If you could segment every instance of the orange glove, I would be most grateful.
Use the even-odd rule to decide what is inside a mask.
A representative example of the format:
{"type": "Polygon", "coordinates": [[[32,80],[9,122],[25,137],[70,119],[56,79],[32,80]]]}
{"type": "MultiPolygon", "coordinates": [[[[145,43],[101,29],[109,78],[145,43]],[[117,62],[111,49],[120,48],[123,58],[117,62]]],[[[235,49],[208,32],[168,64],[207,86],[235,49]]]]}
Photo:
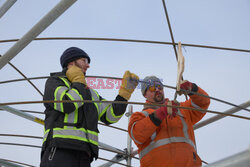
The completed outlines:
{"type": "MultiPolygon", "coordinates": [[[[177,108],[164,106],[165,107],[161,107],[155,111],[155,115],[158,119],[162,120],[166,118],[168,114],[171,117],[176,117],[176,112],[177,114],[178,110],[177,108]]],[[[179,103],[174,101],[170,101],[166,100],[164,104],[164,105],[173,106],[179,106],[179,103]]]]}

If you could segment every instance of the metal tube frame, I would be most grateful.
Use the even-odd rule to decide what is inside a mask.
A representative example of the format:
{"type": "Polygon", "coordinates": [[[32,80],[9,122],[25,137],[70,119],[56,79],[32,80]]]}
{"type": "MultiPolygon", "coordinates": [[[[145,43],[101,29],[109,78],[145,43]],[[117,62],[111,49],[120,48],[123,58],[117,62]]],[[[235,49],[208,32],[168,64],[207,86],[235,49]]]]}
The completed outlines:
{"type": "Polygon", "coordinates": [[[51,24],[62,14],[74,3],[78,0],[62,0],[49,12],[35,25],[19,40],[0,58],[0,70],[3,67],[13,58],[21,51],[32,41],[42,32],[51,24]]]}
{"type": "Polygon", "coordinates": [[[14,2],[15,4],[17,0],[6,0],[6,2],[1,6],[0,11],[0,20],[1,18],[14,4],[14,2]]]}
{"type": "MultiPolygon", "coordinates": [[[[43,125],[43,120],[34,116],[23,112],[17,109],[7,106],[0,106],[0,108],[7,111],[11,113],[19,116],[32,121],[43,125]]],[[[134,155],[133,156],[137,154],[137,150],[129,153],[127,150],[127,152],[116,148],[103,143],[99,142],[99,146],[100,148],[104,148],[111,151],[115,152],[119,152],[117,153],[120,154],[121,157],[114,157],[113,159],[118,162],[123,160],[127,158],[129,158],[130,155],[134,155]],[[124,156],[121,156],[122,155],[124,156]],[[129,156],[126,156],[127,155],[129,156]]],[[[219,116],[215,116],[215,118],[211,118],[212,121],[208,121],[204,124],[200,126],[199,125],[197,126],[198,128],[206,125],[213,122],[223,118],[226,116],[222,116],[218,115],[219,116]]],[[[239,111],[241,109],[237,108],[233,108],[229,110],[224,113],[234,113],[239,111]]],[[[246,103],[241,104],[242,107],[247,107],[250,105],[250,101],[244,102],[246,103]]],[[[126,113],[127,116],[130,116],[132,112],[132,106],[129,106],[129,113],[126,113]]],[[[132,140],[128,138],[128,151],[129,149],[131,152],[131,146],[129,143],[130,140],[132,140]]],[[[127,161],[127,164],[130,165],[129,163],[131,162],[127,161]]],[[[109,163],[109,165],[112,165],[114,163],[109,163]]],[[[195,129],[197,129],[196,127],[195,129]]]]}
{"type": "MultiPolygon", "coordinates": [[[[127,156],[119,154],[115,155],[116,156],[112,158],[112,162],[108,162],[104,164],[99,166],[100,167],[109,167],[113,165],[115,161],[116,162],[119,162],[126,159],[127,163],[127,166],[131,166],[131,160],[132,160],[131,156],[133,156],[137,154],[137,150],[136,152],[132,152],[132,140],[129,135],[128,133],[127,136],[127,156]]],[[[128,118],[128,123],[130,118],[130,117],[133,113],[133,106],[131,105],[129,105],[128,110],[129,111],[125,114],[128,118]]]]}
{"type": "Polygon", "coordinates": [[[1,167],[2,164],[3,166],[4,167],[24,167],[13,163],[0,158],[0,167],[1,167]]]}
{"type": "MultiPolygon", "coordinates": [[[[33,116],[33,115],[28,114],[21,111],[17,109],[7,106],[0,106],[0,108],[11,113],[24,118],[34,122],[38,123],[42,125],[44,124],[44,120],[41,119],[33,116]]],[[[99,147],[102,148],[115,152],[120,154],[127,155],[126,151],[121,150],[106,144],[101,142],[99,142],[99,147]]]]}
{"type": "MultiPolygon", "coordinates": [[[[217,115],[213,117],[212,117],[201,122],[195,125],[194,128],[195,130],[200,128],[204,126],[219,120],[227,116],[223,115],[217,115]]],[[[233,107],[235,108],[232,108],[224,112],[226,114],[232,114],[237,112],[241,110],[241,108],[237,107],[233,107]]],[[[250,100],[246,102],[239,105],[241,107],[246,108],[250,106],[250,100]]]]}
{"type": "Polygon", "coordinates": [[[247,150],[240,152],[236,154],[223,159],[210,164],[204,167],[249,167],[250,163],[250,146],[247,150]]]}
{"type": "MultiPolygon", "coordinates": [[[[127,133],[127,151],[128,155],[132,155],[131,154],[132,150],[132,146],[131,148],[132,144],[132,140],[130,136],[129,137],[129,133],[127,133]]],[[[130,117],[133,113],[133,105],[130,105],[129,108],[128,114],[127,112],[126,115],[128,118],[128,122],[129,124],[130,117]]],[[[127,165],[130,166],[131,166],[131,162],[132,158],[129,156],[127,158],[127,165]]]]}
{"type": "Polygon", "coordinates": [[[16,115],[24,118],[37,123],[44,125],[44,121],[41,119],[32,115],[26,113],[14,108],[7,106],[0,106],[0,109],[4,110],[16,115]]]}

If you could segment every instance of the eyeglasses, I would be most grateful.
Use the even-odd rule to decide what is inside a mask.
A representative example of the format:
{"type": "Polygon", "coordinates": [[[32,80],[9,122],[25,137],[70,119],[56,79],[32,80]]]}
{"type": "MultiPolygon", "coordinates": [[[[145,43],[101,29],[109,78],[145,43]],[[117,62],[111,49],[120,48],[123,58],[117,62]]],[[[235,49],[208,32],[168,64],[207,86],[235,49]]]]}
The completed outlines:
{"type": "Polygon", "coordinates": [[[156,89],[162,90],[163,88],[163,86],[161,85],[150,85],[148,88],[149,91],[154,92],[156,91],[156,89]]]}
{"type": "Polygon", "coordinates": [[[87,64],[89,64],[88,59],[86,58],[84,58],[81,60],[87,64]]]}

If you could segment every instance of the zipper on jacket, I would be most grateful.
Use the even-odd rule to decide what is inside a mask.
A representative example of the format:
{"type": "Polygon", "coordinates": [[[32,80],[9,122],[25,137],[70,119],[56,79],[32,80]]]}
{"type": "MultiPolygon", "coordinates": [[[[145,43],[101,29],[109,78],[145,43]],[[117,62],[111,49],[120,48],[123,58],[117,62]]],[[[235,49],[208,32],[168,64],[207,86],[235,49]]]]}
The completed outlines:
{"type": "Polygon", "coordinates": [[[48,160],[49,158],[49,161],[52,161],[54,157],[56,151],[56,147],[52,147],[50,152],[49,156],[48,160]]]}

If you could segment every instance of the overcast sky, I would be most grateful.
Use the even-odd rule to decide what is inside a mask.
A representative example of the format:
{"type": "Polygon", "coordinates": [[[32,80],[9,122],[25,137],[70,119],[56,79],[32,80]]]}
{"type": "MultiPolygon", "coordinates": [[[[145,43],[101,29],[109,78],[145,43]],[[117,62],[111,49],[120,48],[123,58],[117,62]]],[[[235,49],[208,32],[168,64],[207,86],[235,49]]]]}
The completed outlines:
{"type": "MultiPolygon", "coordinates": [[[[177,73],[177,64],[173,47],[168,45],[99,41],[77,40],[51,40],[49,41],[33,41],[18,54],[11,62],[28,77],[47,76],[52,72],[61,71],[59,59],[64,50],[72,46],[80,47],[88,53],[91,58],[91,63],[87,75],[122,77],[126,70],[136,73],[141,79],[148,75],[155,75],[162,79],[164,84],[175,86],[177,73]]],[[[119,38],[171,42],[171,39],[161,0],[79,0],[73,5],[42,33],[37,37],[80,37],[119,38]]],[[[223,0],[219,1],[213,0],[191,0],[187,1],[173,0],[165,0],[175,40],[177,42],[244,49],[250,50],[250,0],[223,0]]],[[[185,70],[183,75],[184,79],[194,82],[208,92],[209,95],[238,105],[250,100],[250,79],[249,75],[250,53],[208,49],[202,48],[184,47],[183,52],[185,59],[185,70]]],[[[250,146],[249,120],[228,117],[195,131],[198,153],[203,161],[210,163],[245,150],[250,146]]],[[[0,20],[0,40],[21,38],[27,32],[60,1],[56,0],[28,0],[22,1],[18,0],[0,20]]],[[[15,134],[43,136],[43,127],[37,124],[4,111],[0,111],[0,134],[15,134]]],[[[42,100],[42,96],[27,82],[0,84],[0,103],[10,102],[42,100]]],[[[40,162],[40,149],[19,146],[0,145],[0,158],[9,159],[37,166],[40,162]]],[[[127,133],[100,126],[100,141],[120,149],[127,148],[127,133]]],[[[0,70],[0,81],[23,78],[8,64],[0,70]]],[[[8,142],[37,145],[41,145],[42,140],[0,136],[0,142],[8,142]]],[[[119,91],[115,87],[111,89],[96,89],[106,100],[114,100],[119,91]]],[[[44,106],[41,104],[12,105],[13,108],[44,112],[44,106]]],[[[234,107],[212,100],[209,110],[223,112],[234,107]]],[[[145,102],[139,87],[131,97],[130,101],[145,102]]],[[[0,43],[0,54],[2,55],[13,46],[14,42],[0,43]]],[[[128,119],[124,116],[115,126],[127,129],[128,119]]],[[[33,82],[43,93],[45,80],[34,80],[33,82]]],[[[100,150],[100,157],[111,159],[115,154],[100,150]]],[[[174,90],[164,88],[165,96],[171,99],[174,97],[174,90]]],[[[250,117],[248,111],[239,111],[238,115],[250,117]]],[[[141,111],[142,105],[133,105],[134,111],[141,111]]],[[[92,166],[97,166],[106,162],[98,159],[92,166]]],[[[132,160],[132,166],[139,166],[139,160],[132,160]]],[[[202,120],[216,115],[209,113],[202,120]]],[[[183,101],[184,97],[179,97],[178,101],[183,101]]],[[[45,116],[36,114],[40,119],[45,116]]],[[[1,7],[5,0],[0,0],[1,7]]],[[[134,143],[133,148],[137,149],[134,143]]]]}

